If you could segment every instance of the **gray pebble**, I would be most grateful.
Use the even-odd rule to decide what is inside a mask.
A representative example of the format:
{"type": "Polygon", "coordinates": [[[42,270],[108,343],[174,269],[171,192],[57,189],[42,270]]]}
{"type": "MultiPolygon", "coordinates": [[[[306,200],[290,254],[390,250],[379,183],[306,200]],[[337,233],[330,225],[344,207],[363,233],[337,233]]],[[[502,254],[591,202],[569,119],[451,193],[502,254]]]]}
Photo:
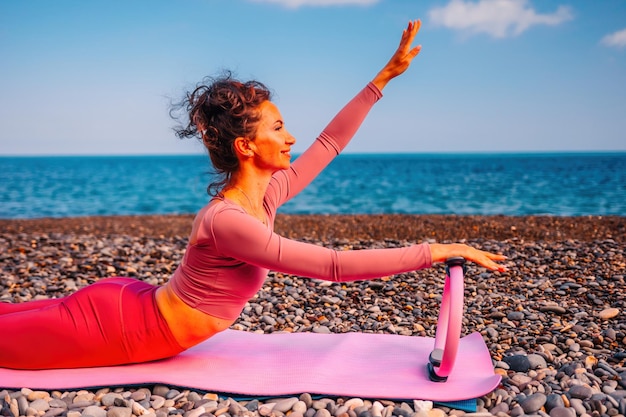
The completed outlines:
{"type": "Polygon", "coordinates": [[[117,399],[123,399],[122,395],[118,393],[108,393],[104,395],[103,395],[101,399],[100,400],[101,404],[106,407],[114,406],[116,398],[117,399]]]}
{"type": "Polygon", "coordinates": [[[509,411],[509,405],[505,402],[501,402],[490,409],[489,412],[494,415],[501,413],[507,414],[509,411]]]}
{"type": "Polygon", "coordinates": [[[524,319],[524,313],[520,311],[512,311],[507,314],[507,319],[509,320],[516,321],[520,321],[524,319]]]}
{"type": "Polygon", "coordinates": [[[106,417],[131,417],[132,413],[132,409],[129,407],[112,407],[106,412],[106,417]]]}
{"type": "Polygon", "coordinates": [[[155,395],[162,397],[165,399],[170,389],[167,386],[163,385],[156,385],[153,387],[152,394],[155,395]]]}
{"type": "Polygon", "coordinates": [[[574,385],[576,386],[572,386],[569,390],[569,394],[570,394],[572,398],[576,398],[584,400],[590,399],[592,397],[593,393],[592,389],[588,387],[580,385],[574,385]]]}
{"type": "Polygon", "coordinates": [[[49,410],[44,413],[41,417],[55,417],[64,413],[67,409],[65,408],[50,408],[49,410]]]}
{"type": "Polygon", "coordinates": [[[66,409],[68,408],[68,404],[64,401],[60,399],[58,399],[54,398],[56,399],[51,399],[49,402],[49,406],[52,408],[61,408],[66,409]]]}
{"type": "Polygon", "coordinates": [[[508,365],[510,369],[516,372],[527,372],[530,368],[530,363],[528,357],[525,355],[513,355],[511,356],[505,356],[502,360],[508,365]]]}
{"type": "Polygon", "coordinates": [[[537,412],[541,407],[543,407],[547,399],[546,395],[542,393],[535,393],[520,401],[520,405],[526,414],[537,412]]]}
{"type": "Polygon", "coordinates": [[[304,401],[300,400],[297,401],[292,408],[293,413],[298,413],[304,415],[307,409],[306,403],[304,401]]]}
{"type": "Polygon", "coordinates": [[[525,414],[525,412],[523,408],[519,405],[516,405],[511,409],[510,414],[513,417],[519,417],[525,414]]]}
{"type": "Polygon", "coordinates": [[[412,413],[410,413],[412,412],[401,407],[394,407],[392,415],[393,414],[394,416],[405,417],[410,417],[412,413]]]}
{"type": "Polygon", "coordinates": [[[547,397],[545,405],[546,410],[549,412],[554,408],[560,407],[564,407],[564,402],[561,396],[562,395],[551,393],[553,394],[548,394],[547,397]]]}
{"type": "Polygon", "coordinates": [[[25,396],[21,396],[17,398],[17,403],[20,416],[21,415],[25,415],[26,411],[26,410],[29,406],[28,400],[25,396]]]}
{"type": "Polygon", "coordinates": [[[545,305],[540,307],[540,311],[543,312],[548,312],[555,313],[559,315],[564,314],[567,310],[564,308],[560,306],[554,305],[545,305]]]}
{"type": "Polygon", "coordinates": [[[69,409],[82,409],[86,407],[88,407],[95,404],[95,402],[93,401],[79,401],[77,402],[73,402],[70,404],[68,406],[69,409]]]}
{"type": "Polygon", "coordinates": [[[527,356],[529,363],[530,369],[540,369],[547,368],[547,364],[545,358],[542,356],[538,354],[529,354],[527,356]]]}
{"type": "Polygon", "coordinates": [[[81,414],[82,417],[90,416],[93,417],[106,417],[107,415],[107,411],[98,406],[93,405],[84,408],[81,414]]]}
{"type": "Polygon", "coordinates": [[[322,325],[320,326],[316,326],[312,328],[312,332],[315,333],[326,334],[330,334],[331,332],[329,328],[326,326],[322,325]]]}
{"type": "Polygon", "coordinates": [[[271,326],[274,326],[276,323],[276,319],[275,319],[272,317],[267,315],[263,315],[261,319],[261,322],[271,326]]]}
{"type": "Polygon", "coordinates": [[[299,401],[299,399],[295,397],[292,397],[283,399],[277,401],[276,404],[273,409],[275,411],[279,411],[283,413],[287,413],[286,412],[291,410],[294,405],[299,401]]]}
{"type": "Polygon", "coordinates": [[[576,417],[576,413],[574,409],[572,408],[560,406],[552,409],[549,413],[550,417],[576,417]]]}
{"type": "Polygon", "coordinates": [[[180,395],[181,394],[180,391],[179,391],[175,389],[169,389],[165,395],[163,396],[167,399],[172,399],[180,395]]]}
{"type": "MultiPolygon", "coordinates": [[[[198,417],[206,413],[206,411],[203,407],[199,407],[189,411],[184,414],[185,417],[198,417]]],[[[136,413],[132,413],[135,414],[136,416],[136,413]]]]}
{"type": "Polygon", "coordinates": [[[319,409],[315,412],[314,417],[331,417],[331,413],[325,408],[321,408],[323,409],[319,409]]]}
{"type": "Polygon", "coordinates": [[[44,412],[48,410],[50,407],[48,401],[44,399],[37,399],[29,403],[29,408],[31,408],[40,412],[44,412]]]}
{"type": "Polygon", "coordinates": [[[499,334],[499,332],[495,329],[491,327],[488,327],[486,330],[487,333],[490,338],[495,340],[496,339],[498,338],[499,334]]]}
{"type": "Polygon", "coordinates": [[[130,398],[135,401],[139,402],[147,398],[147,395],[145,391],[143,390],[138,390],[131,393],[130,398]]]}
{"type": "Polygon", "coordinates": [[[299,400],[305,403],[306,407],[309,408],[311,407],[313,401],[311,395],[308,393],[304,393],[300,395],[299,400]]]}
{"type": "Polygon", "coordinates": [[[586,409],[583,403],[583,401],[577,398],[573,398],[571,399],[570,400],[570,406],[575,410],[577,415],[582,415],[586,413],[586,409]]]}
{"type": "Polygon", "coordinates": [[[245,405],[246,410],[254,412],[257,411],[259,406],[259,401],[258,399],[254,399],[250,401],[245,405]]]}
{"type": "Polygon", "coordinates": [[[150,400],[151,407],[157,410],[165,405],[165,398],[159,395],[153,394],[151,397],[151,402],[150,400]]]}

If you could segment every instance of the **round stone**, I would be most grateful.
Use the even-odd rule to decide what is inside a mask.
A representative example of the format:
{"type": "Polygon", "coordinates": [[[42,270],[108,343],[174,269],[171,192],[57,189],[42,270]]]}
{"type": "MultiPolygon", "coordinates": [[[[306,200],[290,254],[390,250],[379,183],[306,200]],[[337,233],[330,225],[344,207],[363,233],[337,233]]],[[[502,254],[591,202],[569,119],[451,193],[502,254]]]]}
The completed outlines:
{"type": "Polygon", "coordinates": [[[112,407],[106,412],[106,417],[131,417],[132,413],[132,409],[129,407],[112,407]]]}
{"type": "Polygon", "coordinates": [[[104,395],[103,395],[100,401],[103,406],[109,407],[114,405],[116,399],[121,399],[123,398],[121,394],[117,393],[108,393],[104,395]]]}
{"type": "Polygon", "coordinates": [[[561,407],[563,406],[559,407],[556,407],[552,409],[549,413],[550,417],[576,417],[576,413],[574,409],[572,408],[561,407]]]}
{"type": "Polygon", "coordinates": [[[541,393],[534,393],[521,401],[520,405],[526,414],[535,413],[543,407],[546,402],[547,398],[545,394],[541,393]]]}
{"type": "Polygon", "coordinates": [[[520,321],[524,319],[524,313],[520,311],[512,311],[507,314],[507,319],[513,321],[520,321]]]}
{"type": "Polygon", "coordinates": [[[619,315],[621,311],[617,308],[608,308],[603,310],[598,313],[598,317],[603,320],[608,320],[613,318],[619,315]]]}
{"type": "Polygon", "coordinates": [[[287,413],[287,411],[290,411],[295,404],[299,401],[298,398],[294,397],[289,397],[291,398],[287,398],[279,400],[278,400],[273,408],[273,411],[279,411],[283,413],[287,413]]]}
{"type": "Polygon", "coordinates": [[[48,401],[40,398],[33,401],[29,404],[29,407],[40,412],[44,412],[48,410],[50,407],[48,401]]]}
{"type": "Polygon", "coordinates": [[[102,417],[107,417],[107,411],[98,406],[94,405],[92,405],[85,408],[84,408],[81,415],[83,416],[102,417]]]}
{"type": "Polygon", "coordinates": [[[547,364],[545,358],[542,356],[538,354],[530,354],[527,356],[529,363],[530,369],[542,369],[547,368],[547,364]]]}
{"type": "Polygon", "coordinates": [[[577,398],[582,400],[586,400],[592,397],[593,393],[592,389],[589,387],[581,385],[575,385],[570,388],[569,393],[572,398],[577,398]]]}
{"type": "Polygon", "coordinates": [[[530,363],[528,357],[525,355],[514,355],[512,356],[507,356],[502,359],[509,367],[512,370],[516,372],[527,372],[530,368],[530,363]]]}
{"type": "Polygon", "coordinates": [[[555,393],[547,395],[547,397],[545,407],[549,413],[552,409],[560,407],[564,407],[564,403],[563,398],[558,394],[553,394],[555,393]]]}

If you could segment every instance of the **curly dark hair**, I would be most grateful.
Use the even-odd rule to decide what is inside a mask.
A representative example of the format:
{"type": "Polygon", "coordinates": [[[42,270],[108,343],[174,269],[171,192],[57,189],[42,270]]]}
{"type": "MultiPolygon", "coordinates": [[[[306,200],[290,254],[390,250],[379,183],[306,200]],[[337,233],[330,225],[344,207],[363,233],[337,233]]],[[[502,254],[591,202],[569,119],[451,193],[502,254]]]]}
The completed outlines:
{"type": "Polygon", "coordinates": [[[260,118],[259,105],[265,101],[270,100],[272,92],[263,84],[254,80],[243,82],[236,80],[230,70],[217,77],[207,77],[191,92],[187,92],[185,98],[173,109],[183,109],[188,119],[186,126],[176,129],[176,135],[180,138],[186,138],[195,137],[201,140],[207,150],[215,172],[219,178],[209,184],[206,191],[211,195],[216,195],[229,181],[233,173],[237,171],[240,166],[233,147],[234,140],[238,137],[253,138],[260,118]]]}

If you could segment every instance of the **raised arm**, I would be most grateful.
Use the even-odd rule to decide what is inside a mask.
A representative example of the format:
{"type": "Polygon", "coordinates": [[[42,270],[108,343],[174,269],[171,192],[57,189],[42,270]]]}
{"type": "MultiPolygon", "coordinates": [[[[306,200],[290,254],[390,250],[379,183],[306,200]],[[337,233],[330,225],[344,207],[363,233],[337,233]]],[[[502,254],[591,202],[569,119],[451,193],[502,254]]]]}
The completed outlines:
{"type": "Polygon", "coordinates": [[[295,196],[313,180],[345,147],[353,137],[373,105],[382,95],[378,89],[370,82],[366,87],[357,94],[333,119],[309,148],[286,170],[276,172],[270,183],[265,197],[271,205],[276,208],[295,196]]]}
{"type": "Polygon", "coordinates": [[[391,58],[368,85],[360,92],[338,113],[315,141],[292,165],[288,170],[276,173],[268,189],[267,197],[273,207],[278,207],[296,195],[305,187],[346,147],[362,123],[371,108],[382,96],[382,90],[390,80],[405,72],[419,52],[422,46],[410,47],[420,27],[420,21],[411,21],[403,32],[399,45],[391,58]]]}

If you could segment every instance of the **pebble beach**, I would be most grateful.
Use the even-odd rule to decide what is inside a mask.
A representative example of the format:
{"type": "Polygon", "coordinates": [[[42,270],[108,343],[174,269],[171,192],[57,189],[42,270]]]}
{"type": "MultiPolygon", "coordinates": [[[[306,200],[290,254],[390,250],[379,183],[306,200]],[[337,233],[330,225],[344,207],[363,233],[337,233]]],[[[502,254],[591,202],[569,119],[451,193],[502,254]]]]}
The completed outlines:
{"type": "MultiPolygon", "coordinates": [[[[480,332],[489,349],[495,372],[503,376],[499,388],[477,399],[477,412],[468,412],[418,399],[399,401],[372,398],[312,397],[310,392],[287,398],[241,400],[175,386],[115,387],[69,391],[39,391],[27,386],[19,390],[0,386],[1,416],[146,417],[290,416],[295,417],[376,417],[513,416],[532,415],[558,417],[595,416],[626,417],[626,297],[624,293],[626,217],[614,216],[603,217],[395,215],[278,215],[275,230],[284,236],[340,250],[404,246],[420,242],[460,242],[508,256],[506,273],[493,273],[469,263],[465,279],[465,313],[462,334],[480,332]]],[[[131,276],[156,284],[165,282],[183,257],[192,215],[171,216],[127,216],[0,220],[0,302],[20,302],[36,299],[64,296],[101,278],[111,276],[131,276]]],[[[434,337],[443,284],[444,266],[438,264],[429,269],[368,281],[333,283],[271,272],[262,290],[247,305],[233,329],[254,332],[313,332],[324,333],[362,332],[434,337]]]]}

